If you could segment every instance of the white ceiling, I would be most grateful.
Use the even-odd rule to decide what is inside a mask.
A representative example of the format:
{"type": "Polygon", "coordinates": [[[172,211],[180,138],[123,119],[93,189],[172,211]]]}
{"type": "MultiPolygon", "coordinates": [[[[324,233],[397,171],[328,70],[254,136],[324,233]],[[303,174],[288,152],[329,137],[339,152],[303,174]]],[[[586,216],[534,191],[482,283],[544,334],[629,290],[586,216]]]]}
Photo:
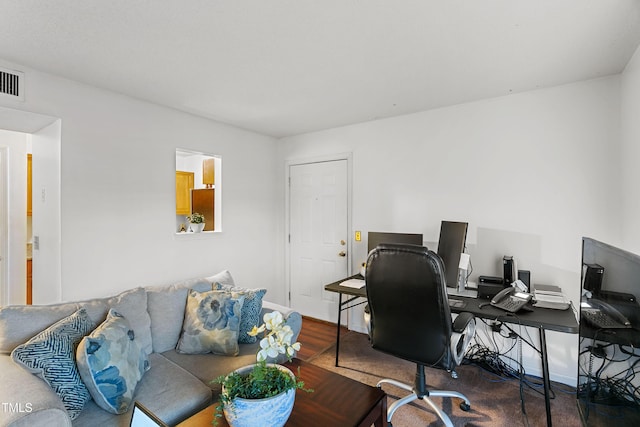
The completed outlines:
{"type": "Polygon", "coordinates": [[[420,111],[438,107],[620,73],[640,42],[640,0],[215,0],[0,0],[0,58],[5,60],[214,119],[264,134],[280,137],[420,111]]]}

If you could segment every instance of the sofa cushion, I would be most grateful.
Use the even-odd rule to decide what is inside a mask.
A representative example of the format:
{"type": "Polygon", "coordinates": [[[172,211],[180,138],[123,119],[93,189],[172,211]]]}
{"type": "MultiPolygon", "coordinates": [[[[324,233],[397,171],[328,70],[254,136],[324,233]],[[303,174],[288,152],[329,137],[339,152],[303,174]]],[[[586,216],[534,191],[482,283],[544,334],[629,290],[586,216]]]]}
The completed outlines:
{"type": "Polygon", "coordinates": [[[240,344],[238,356],[230,357],[213,354],[182,354],[174,350],[170,350],[161,354],[186,370],[196,377],[210,388],[211,388],[215,399],[221,390],[221,385],[212,381],[221,376],[229,373],[241,367],[256,363],[256,356],[260,348],[258,343],[251,344],[240,344]]]}
{"type": "Polygon", "coordinates": [[[147,293],[143,287],[136,288],[124,291],[115,296],[107,298],[87,300],[78,302],[78,306],[85,309],[95,324],[100,324],[106,320],[109,310],[113,308],[127,319],[132,327],[140,343],[138,343],[147,355],[153,351],[151,333],[151,320],[147,308],[147,293]]]}
{"type": "Polygon", "coordinates": [[[140,347],[147,355],[152,353],[151,320],[147,308],[147,295],[144,288],[139,287],[131,290],[125,291],[118,295],[107,300],[107,305],[109,309],[113,309],[119,313],[127,319],[135,333],[136,338],[140,347]]]}
{"type": "Polygon", "coordinates": [[[233,356],[238,355],[238,339],[241,311],[244,297],[234,298],[230,292],[218,291],[199,292],[191,289],[188,295],[182,332],[177,348],[178,352],[190,354],[211,353],[233,356]]]}
{"type": "Polygon", "coordinates": [[[200,278],[186,281],[167,286],[162,286],[158,287],[152,286],[145,288],[147,293],[148,303],[148,310],[151,321],[151,331],[153,351],[160,353],[171,349],[175,349],[181,332],[184,318],[187,296],[189,289],[194,289],[201,292],[204,292],[212,289],[212,283],[205,279],[200,278]]]}
{"type": "Polygon", "coordinates": [[[232,292],[233,297],[237,298],[244,295],[244,302],[242,308],[238,343],[253,343],[257,341],[257,336],[249,336],[248,332],[252,330],[254,326],[258,326],[262,324],[261,314],[263,298],[267,291],[267,288],[250,289],[221,284],[219,283],[214,283],[214,289],[223,290],[232,292]]]}
{"type": "MultiPolygon", "coordinates": [[[[212,392],[206,385],[188,372],[159,354],[154,353],[149,356],[150,368],[138,384],[135,394],[135,400],[140,402],[168,425],[176,425],[190,416],[209,405],[212,401],[212,392]]],[[[115,415],[103,410],[90,400],[86,405],[84,410],[73,424],[79,426],[129,426],[133,404],[125,414],[115,415]]]]}
{"type": "Polygon", "coordinates": [[[0,353],[9,354],[19,345],[24,343],[31,338],[53,324],[77,311],[79,307],[77,303],[63,303],[65,304],[45,305],[13,306],[7,306],[0,308],[0,353]]]}
{"type": "Polygon", "coordinates": [[[228,270],[224,270],[212,276],[206,277],[206,280],[212,283],[212,284],[217,282],[223,285],[234,286],[235,286],[234,280],[229,271],[228,270]]]}
{"type": "Polygon", "coordinates": [[[83,380],[96,404],[107,411],[116,414],[120,414],[127,411],[133,400],[133,396],[138,383],[149,367],[147,355],[139,348],[135,334],[126,318],[111,308],[105,321],[89,335],[82,339],[76,351],[78,369],[83,380]]]}
{"type": "Polygon", "coordinates": [[[15,348],[11,354],[14,361],[18,363],[47,382],[60,397],[71,419],[75,419],[82,410],[86,402],[90,399],[90,395],[77,370],[75,356],[75,347],[85,335],[93,329],[94,325],[84,309],[80,309],[71,315],[57,322],[34,337],[27,342],[15,348]]]}

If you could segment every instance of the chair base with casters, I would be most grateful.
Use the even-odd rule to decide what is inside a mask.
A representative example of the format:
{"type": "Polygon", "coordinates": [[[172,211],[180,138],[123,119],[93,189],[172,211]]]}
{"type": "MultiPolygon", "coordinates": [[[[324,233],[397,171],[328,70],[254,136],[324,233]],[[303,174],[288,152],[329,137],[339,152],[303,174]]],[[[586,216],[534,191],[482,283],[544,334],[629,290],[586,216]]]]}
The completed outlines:
{"type": "MultiPolygon", "coordinates": [[[[391,379],[383,379],[378,382],[376,386],[380,389],[383,384],[390,384],[407,391],[411,391],[413,393],[402,398],[390,405],[387,411],[387,422],[391,426],[392,417],[397,409],[404,405],[419,399],[425,401],[434,411],[447,427],[453,427],[453,424],[447,414],[430,399],[430,397],[450,397],[462,399],[459,408],[465,412],[470,410],[471,404],[468,398],[463,394],[459,392],[446,390],[428,390],[426,384],[425,365],[421,364],[417,364],[415,382],[413,387],[407,384],[391,379]]],[[[469,313],[462,313],[453,321],[453,331],[451,337],[450,349],[455,365],[458,366],[462,361],[465,353],[475,333],[476,325],[474,316],[469,313]]],[[[457,378],[457,374],[455,370],[449,370],[453,379],[457,378]]]]}
{"type": "Polygon", "coordinates": [[[418,365],[416,373],[416,383],[413,387],[407,384],[391,379],[383,379],[378,382],[376,386],[380,389],[383,384],[389,384],[413,393],[398,400],[389,406],[387,413],[387,421],[389,426],[392,426],[392,418],[395,412],[402,406],[418,399],[422,400],[428,404],[443,422],[448,427],[453,427],[454,425],[447,414],[431,400],[431,397],[451,397],[463,399],[459,406],[462,411],[469,411],[471,406],[469,399],[461,393],[455,391],[443,390],[427,390],[425,384],[425,376],[424,365],[418,365]]]}

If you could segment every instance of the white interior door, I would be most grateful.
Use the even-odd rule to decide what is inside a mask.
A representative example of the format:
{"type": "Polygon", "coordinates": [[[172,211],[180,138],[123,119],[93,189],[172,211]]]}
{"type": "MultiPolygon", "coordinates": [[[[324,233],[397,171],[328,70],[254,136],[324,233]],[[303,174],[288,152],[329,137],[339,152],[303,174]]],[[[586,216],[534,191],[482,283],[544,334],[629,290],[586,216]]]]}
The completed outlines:
{"type": "Polygon", "coordinates": [[[308,316],[333,322],[337,321],[337,294],[325,291],[324,286],[339,279],[347,277],[349,261],[348,244],[348,191],[347,160],[336,160],[307,164],[291,165],[289,170],[290,184],[289,223],[290,243],[289,259],[290,273],[290,306],[308,316]]]}

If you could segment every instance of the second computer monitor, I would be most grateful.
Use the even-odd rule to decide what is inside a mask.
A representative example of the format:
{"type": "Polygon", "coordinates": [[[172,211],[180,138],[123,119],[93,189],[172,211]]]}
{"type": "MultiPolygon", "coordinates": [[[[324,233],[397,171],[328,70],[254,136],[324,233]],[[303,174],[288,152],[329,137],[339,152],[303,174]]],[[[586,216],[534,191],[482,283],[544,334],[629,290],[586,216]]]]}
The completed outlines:
{"type": "Polygon", "coordinates": [[[401,233],[375,232],[368,232],[368,253],[380,244],[384,243],[399,244],[404,244],[423,245],[423,234],[401,233]]]}
{"type": "Polygon", "coordinates": [[[442,221],[441,226],[437,254],[442,258],[445,269],[445,276],[447,287],[457,287],[459,265],[461,254],[465,251],[466,238],[468,223],[462,222],[442,221]]]}

